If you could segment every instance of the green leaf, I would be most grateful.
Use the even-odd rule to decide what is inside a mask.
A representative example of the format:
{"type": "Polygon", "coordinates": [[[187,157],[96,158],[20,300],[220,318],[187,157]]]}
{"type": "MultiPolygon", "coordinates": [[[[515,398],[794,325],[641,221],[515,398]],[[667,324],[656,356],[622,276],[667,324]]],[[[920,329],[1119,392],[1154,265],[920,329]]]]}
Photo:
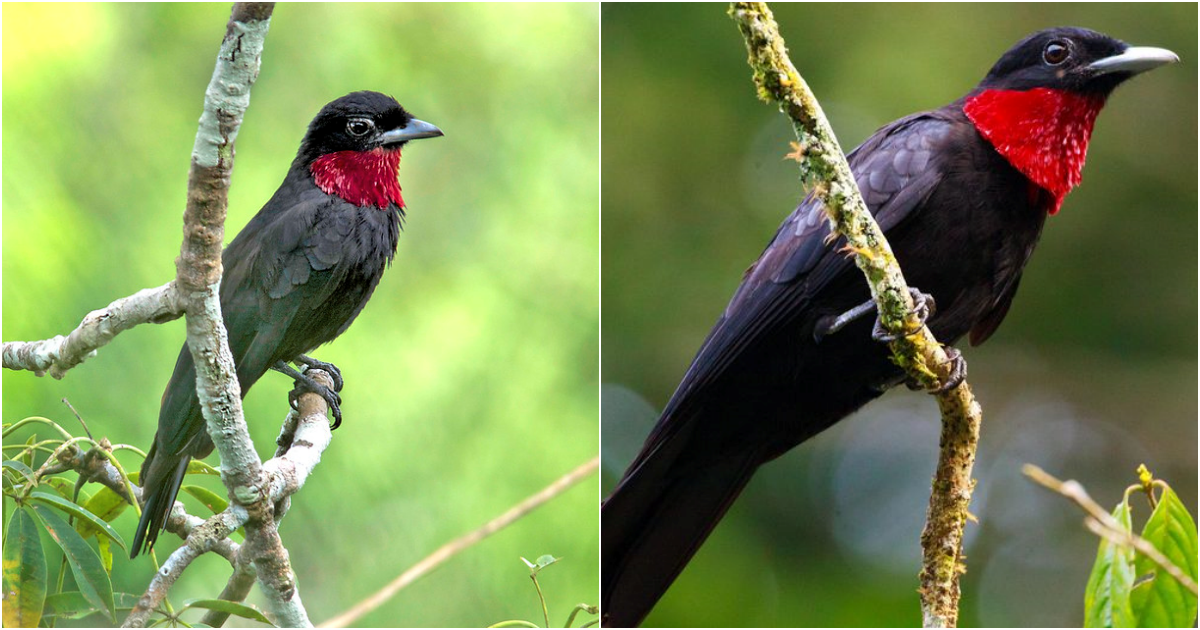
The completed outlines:
{"type": "Polygon", "coordinates": [[[42,505],[33,505],[33,510],[49,534],[62,549],[71,568],[80,591],[87,600],[107,615],[112,622],[116,624],[114,597],[110,579],[99,556],[72,527],[52,510],[42,505]]]}
{"type": "Polygon", "coordinates": [[[4,460],[2,463],[2,467],[13,471],[26,479],[29,483],[33,483],[34,472],[30,467],[19,461],[15,460],[4,460]]]}
{"type": "MultiPolygon", "coordinates": [[[[1134,627],[1136,621],[1130,606],[1130,593],[1135,576],[1133,552],[1127,547],[1115,544],[1105,538],[1101,538],[1097,555],[1085,592],[1085,628],[1113,628],[1134,627]]],[[[1128,504],[1123,500],[1114,510],[1112,514],[1125,531],[1132,531],[1131,516],[1128,504]]]]}
{"type": "Polygon", "coordinates": [[[538,557],[533,563],[523,557],[520,558],[535,576],[540,570],[560,560],[562,558],[556,558],[549,554],[538,557]]]}
{"type": "MultiPolygon", "coordinates": [[[[100,613],[101,609],[88,602],[80,591],[69,591],[49,595],[46,600],[46,608],[45,617],[53,616],[62,619],[81,619],[90,615],[100,613]]],[[[135,607],[139,596],[128,593],[114,593],[117,611],[130,610],[135,607]]]]}
{"type": "Polygon", "coordinates": [[[3,570],[2,574],[3,608],[2,618],[4,627],[37,627],[41,620],[47,589],[47,568],[44,552],[34,520],[25,509],[16,509],[11,518],[3,551],[3,570]]]}
{"type": "Polygon", "coordinates": [[[193,459],[187,466],[186,475],[197,474],[220,476],[220,471],[214,467],[202,461],[193,459]]]}
{"type": "MultiPolygon", "coordinates": [[[[1197,597],[1144,555],[1137,553],[1134,566],[1137,576],[1153,574],[1153,578],[1137,586],[1131,593],[1132,609],[1139,627],[1191,627],[1197,614],[1197,597]]],[[[1168,486],[1163,492],[1142,533],[1142,537],[1195,581],[1197,577],[1197,535],[1196,524],[1174,492],[1168,486]]]]}
{"type": "MultiPolygon", "coordinates": [[[[109,523],[116,519],[129,505],[122,497],[107,487],[102,487],[98,492],[84,503],[83,508],[104,522],[109,523]]],[[[99,532],[100,528],[87,521],[81,521],[75,525],[77,530],[85,539],[99,532]]]]}
{"type": "Polygon", "coordinates": [[[19,460],[27,466],[33,467],[34,451],[32,447],[37,441],[36,433],[30,436],[26,443],[27,450],[23,450],[19,460]]]}
{"type": "Polygon", "coordinates": [[[185,602],[182,609],[199,608],[218,611],[261,622],[275,627],[265,615],[257,609],[247,605],[219,599],[199,599],[185,602]]]}
{"type": "MultiPolygon", "coordinates": [[[[80,519],[81,523],[86,522],[127,551],[126,545],[117,532],[106,522],[88,510],[72,502],[62,498],[57,495],[39,491],[33,491],[29,497],[29,501],[48,505],[62,510],[80,519]]],[[[81,538],[85,537],[80,533],[81,538]]]]}
{"type": "MultiPolygon", "coordinates": [[[[68,500],[75,501],[75,482],[66,478],[58,476],[43,477],[39,482],[39,485],[47,485],[56,491],[59,495],[68,500]]],[[[81,489],[79,493],[79,503],[84,505],[91,495],[85,490],[81,489]]]]}
{"type": "Polygon", "coordinates": [[[100,612],[100,609],[89,603],[80,591],[69,591],[49,595],[46,599],[46,616],[61,619],[81,619],[89,615],[100,612]]]}
{"type": "Polygon", "coordinates": [[[113,563],[113,554],[111,548],[111,540],[107,537],[98,536],[97,539],[98,546],[97,547],[98,554],[107,573],[111,576],[113,563]]]}
{"type": "Polygon", "coordinates": [[[215,514],[224,511],[228,505],[228,500],[210,490],[199,486],[191,485],[182,486],[183,491],[200,501],[207,508],[215,514]]]}

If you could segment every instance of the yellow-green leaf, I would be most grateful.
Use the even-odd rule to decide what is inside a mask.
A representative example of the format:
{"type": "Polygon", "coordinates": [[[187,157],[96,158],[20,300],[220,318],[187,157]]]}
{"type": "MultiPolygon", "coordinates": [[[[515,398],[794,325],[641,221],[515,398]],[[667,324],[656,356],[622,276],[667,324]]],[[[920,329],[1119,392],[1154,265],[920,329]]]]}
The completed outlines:
{"type": "MultiPolygon", "coordinates": [[[[110,523],[118,517],[129,505],[123,498],[107,487],[102,487],[98,492],[83,504],[84,509],[93,514],[103,522],[110,523]]],[[[75,525],[77,530],[84,539],[97,533],[100,528],[86,521],[81,521],[75,525]]]]}
{"type": "Polygon", "coordinates": [[[223,497],[206,488],[193,485],[187,485],[182,487],[183,491],[200,501],[207,508],[215,514],[224,511],[228,505],[228,501],[223,497]]]}
{"type": "Polygon", "coordinates": [[[37,627],[41,619],[47,591],[47,568],[44,553],[34,520],[24,509],[16,509],[12,516],[4,545],[2,581],[3,595],[3,626],[8,627],[37,627]]]}

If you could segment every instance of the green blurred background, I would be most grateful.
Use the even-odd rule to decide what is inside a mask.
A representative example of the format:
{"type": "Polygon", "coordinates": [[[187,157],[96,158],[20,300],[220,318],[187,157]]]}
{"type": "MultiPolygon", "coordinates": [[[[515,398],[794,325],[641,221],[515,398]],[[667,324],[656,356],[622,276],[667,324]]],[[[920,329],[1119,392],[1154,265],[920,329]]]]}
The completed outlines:
{"type": "MultiPolygon", "coordinates": [[[[1056,25],[1088,26],[1133,43],[1171,48],[1183,62],[1137,78],[1117,91],[1097,123],[1083,182],[1048,225],[1004,327],[985,347],[967,350],[971,383],[986,411],[973,510],[981,523],[969,525],[962,625],[1075,626],[1082,622],[1083,591],[1096,545],[1076,508],[1035,488],[1019,476],[1020,463],[1035,462],[1055,474],[1080,479],[1103,504],[1114,505],[1141,461],[1170,482],[1196,514],[1197,406],[1197,8],[1195,4],[887,5],[837,3],[773,5],[792,58],[820,100],[846,150],[892,119],[950,102],[969,90],[1009,46],[1033,31],[1056,25]]],[[[801,196],[795,165],[782,159],[794,134],[776,107],[756,101],[741,37],[723,5],[606,4],[602,7],[603,211],[602,427],[605,493],[627,465],[742,276],[801,196]]],[[[929,396],[898,391],[762,470],[649,619],[648,626],[883,626],[920,624],[917,597],[918,544],[936,452],[938,411],[929,396]]]]}
{"type": "MultiPolygon", "coordinates": [[[[358,89],[389,92],[414,114],[441,127],[447,136],[407,148],[399,174],[409,212],[397,257],[366,310],[344,336],[315,354],[343,369],[345,423],[281,526],[313,622],[343,611],[451,538],[472,530],[598,452],[598,7],[594,4],[281,4],[275,11],[258,81],[237,144],[227,235],[231,239],[279,186],[311,118],[328,101],[358,89]]],[[[229,4],[9,4],[3,14],[3,339],[33,340],[68,332],[89,310],[173,278],[190,157],[203,97],[230,11],[229,4]]],[[[360,621],[365,626],[483,626],[513,617],[541,621],[541,608],[520,557],[562,556],[541,578],[553,620],[560,624],[574,604],[598,600],[598,485],[595,476],[511,527],[467,551],[360,621]]],[[[59,398],[68,397],[98,437],[147,448],[155,429],[160,395],[185,336],[182,320],[128,331],[61,381],[6,371],[3,376],[4,422],[40,414],[76,429],[77,425],[59,398]]],[[[251,392],[244,408],[261,455],[270,456],[292,384],[267,375],[251,392]]],[[[229,573],[225,561],[205,556],[175,586],[171,601],[217,596],[229,573]]],[[[115,561],[116,588],[140,594],[154,571],[148,558],[115,561]]],[[[131,512],[114,524],[128,541],[136,521],[131,512]]],[[[160,560],[178,541],[168,535],[160,560]]],[[[128,454],[125,466],[136,469],[141,460],[128,454]]]]}

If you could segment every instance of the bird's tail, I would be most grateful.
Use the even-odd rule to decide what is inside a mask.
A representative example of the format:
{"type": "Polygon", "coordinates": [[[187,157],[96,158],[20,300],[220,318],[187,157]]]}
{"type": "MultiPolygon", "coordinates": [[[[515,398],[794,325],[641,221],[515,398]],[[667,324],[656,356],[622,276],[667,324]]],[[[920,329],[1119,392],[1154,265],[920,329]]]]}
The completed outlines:
{"type": "Polygon", "coordinates": [[[602,611],[604,627],[634,627],[643,620],[708,536],[750,479],[761,460],[755,453],[736,454],[702,466],[691,466],[681,472],[674,457],[666,453],[645,453],[602,507],[602,611]]]}
{"type": "Polygon", "coordinates": [[[142,488],[143,508],[131,549],[131,560],[139,554],[152,548],[172,509],[191,458],[187,455],[172,455],[162,452],[154,445],[143,462],[139,479],[142,488]]]}

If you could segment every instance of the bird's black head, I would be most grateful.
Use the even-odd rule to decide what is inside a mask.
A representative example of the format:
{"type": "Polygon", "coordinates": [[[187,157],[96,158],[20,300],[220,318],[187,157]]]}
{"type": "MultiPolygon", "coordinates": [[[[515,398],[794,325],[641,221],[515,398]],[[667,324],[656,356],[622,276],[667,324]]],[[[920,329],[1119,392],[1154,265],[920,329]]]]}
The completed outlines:
{"type": "Polygon", "coordinates": [[[298,159],[304,163],[310,163],[320,156],[345,151],[366,152],[381,148],[392,149],[401,147],[409,140],[442,136],[442,132],[434,125],[414,118],[392,97],[374,91],[360,91],[346,95],[327,104],[311,122],[299,152],[298,159]]]}
{"type": "Polygon", "coordinates": [[[977,89],[1029,90],[1035,88],[1061,89],[1077,93],[1106,96],[1119,84],[1138,73],[1179,60],[1174,53],[1160,48],[1132,47],[1121,41],[1088,29],[1072,27],[1059,27],[1043,30],[1031,35],[1015,45],[1000,58],[977,89]]]}

